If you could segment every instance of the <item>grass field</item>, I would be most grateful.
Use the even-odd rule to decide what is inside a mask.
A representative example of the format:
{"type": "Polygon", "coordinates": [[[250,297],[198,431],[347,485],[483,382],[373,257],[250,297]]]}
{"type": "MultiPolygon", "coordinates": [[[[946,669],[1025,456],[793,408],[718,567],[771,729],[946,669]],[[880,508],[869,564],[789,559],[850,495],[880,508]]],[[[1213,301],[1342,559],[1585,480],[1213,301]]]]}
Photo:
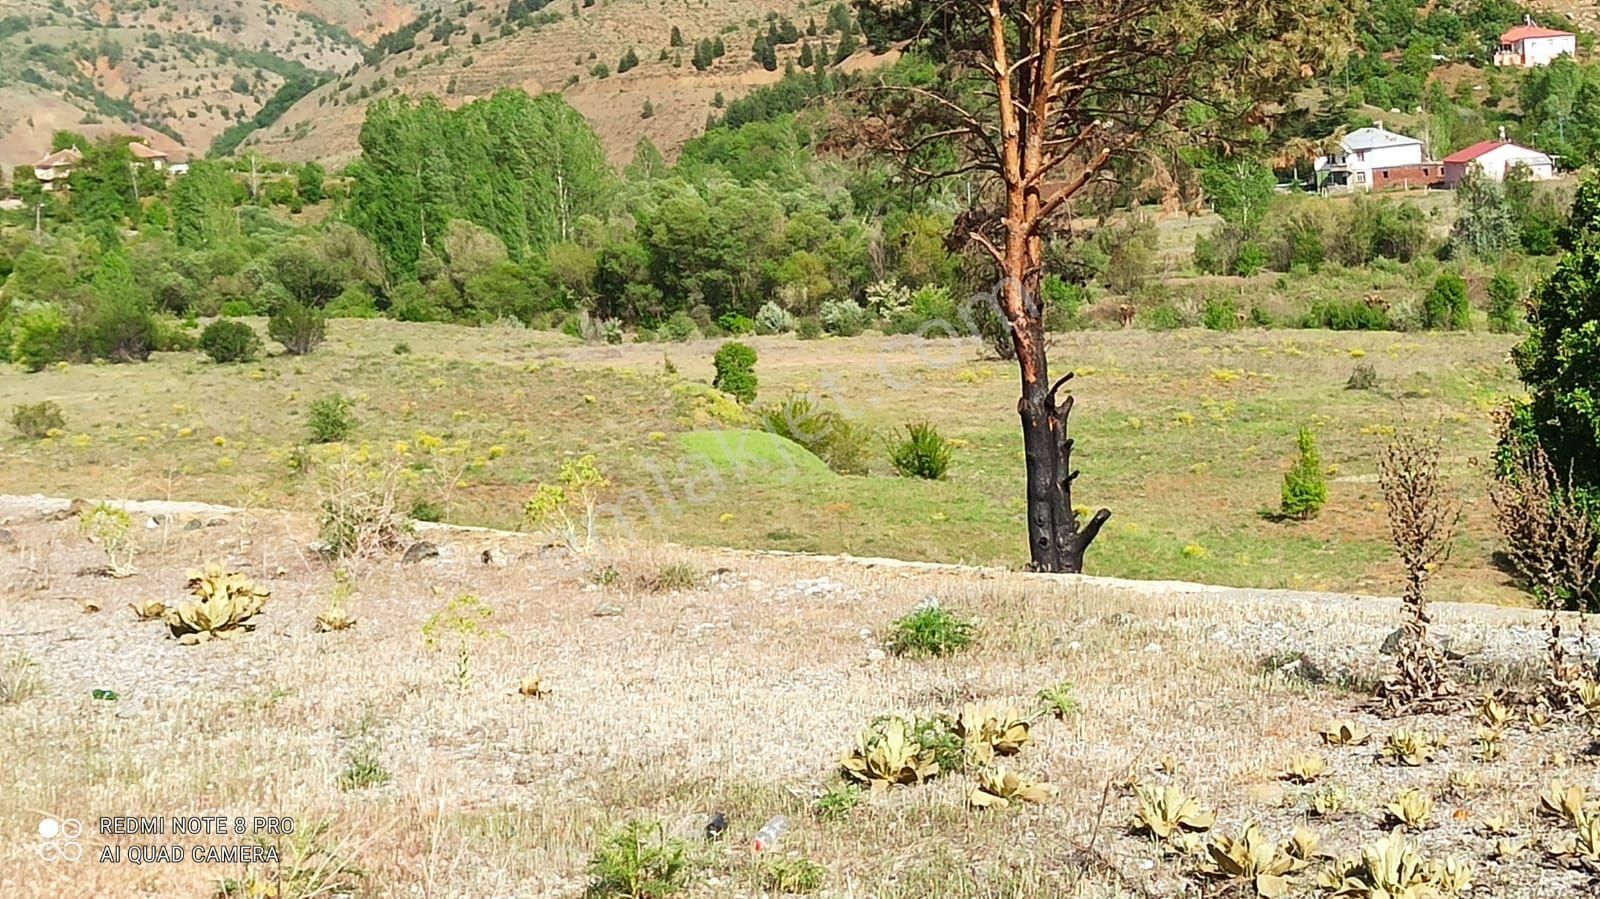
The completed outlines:
{"type": "MultiPolygon", "coordinates": [[[[39,442],[7,437],[0,492],[204,500],[260,508],[310,509],[316,505],[321,462],[339,447],[296,448],[307,442],[306,410],[313,399],[336,392],[352,400],[358,423],[345,448],[408,466],[407,495],[439,504],[450,522],[516,528],[537,482],[553,477],[562,459],[591,452],[611,478],[601,522],[610,533],[688,544],[826,552],[1018,566],[1025,562],[1022,461],[1012,367],[980,359],[974,343],[871,336],[803,342],[790,337],[756,338],[761,404],[809,393],[880,433],[925,418],[958,442],[950,476],[936,483],[895,477],[882,439],[874,442],[867,476],[838,476],[790,446],[750,432],[755,419],[707,388],[716,341],[587,347],[555,333],[337,320],[327,343],[309,358],[274,356],[249,365],[216,366],[197,354],[164,354],[143,365],[69,367],[0,379],[0,411],[24,402],[57,401],[66,413],[65,433],[39,442]]],[[[1466,505],[1460,540],[1437,582],[1439,598],[1521,603],[1523,596],[1492,562],[1496,543],[1479,471],[1470,463],[1492,449],[1488,411],[1519,387],[1506,355],[1515,338],[1495,335],[1186,330],[1160,333],[1131,330],[1059,334],[1052,355],[1055,371],[1076,371],[1077,504],[1115,513],[1086,562],[1091,573],[1248,586],[1388,593],[1398,586],[1375,476],[1374,454],[1392,426],[1436,428],[1443,437],[1448,470],[1466,505]],[[1329,475],[1329,501],[1320,518],[1300,524],[1271,519],[1300,426],[1314,428],[1329,475]],[[1358,361],[1377,369],[1379,390],[1346,390],[1345,382],[1358,361]]]]}

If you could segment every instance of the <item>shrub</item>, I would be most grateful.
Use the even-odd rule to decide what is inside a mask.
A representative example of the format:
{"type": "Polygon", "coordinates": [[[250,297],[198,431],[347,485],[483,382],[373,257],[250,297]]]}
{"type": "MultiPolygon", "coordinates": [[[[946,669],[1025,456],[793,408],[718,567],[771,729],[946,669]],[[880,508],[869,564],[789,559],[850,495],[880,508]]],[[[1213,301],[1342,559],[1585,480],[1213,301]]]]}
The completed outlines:
{"type": "Polygon", "coordinates": [[[122,362],[145,361],[156,347],[158,337],[155,317],[147,305],[138,301],[123,299],[111,299],[100,302],[91,312],[84,336],[84,352],[92,357],[122,362]]]}
{"type": "Polygon", "coordinates": [[[1356,365],[1346,383],[1346,390],[1374,390],[1378,385],[1378,378],[1375,368],[1369,363],[1361,362],[1356,365]]]}
{"type": "Polygon", "coordinates": [[[659,332],[663,338],[675,342],[685,342],[699,335],[699,329],[693,319],[686,313],[682,311],[674,312],[661,326],[659,332]]]}
{"type": "Polygon", "coordinates": [[[1506,272],[1497,272],[1490,281],[1487,287],[1489,301],[1488,310],[1488,324],[1491,331],[1497,333],[1510,333],[1516,331],[1520,325],[1518,311],[1521,300],[1521,290],[1515,279],[1506,272]]]}
{"type": "Polygon", "coordinates": [[[767,858],[761,865],[761,878],[763,886],[774,894],[808,894],[820,890],[826,876],[826,869],[816,862],[804,857],[780,857],[767,858]]]}
{"type": "Polygon", "coordinates": [[[37,372],[50,364],[67,359],[72,353],[72,336],[69,321],[57,307],[45,305],[33,308],[16,315],[11,325],[11,339],[10,356],[12,361],[29,371],[37,372]]]}
{"type": "Polygon", "coordinates": [[[1365,330],[1393,330],[1394,325],[1388,313],[1382,308],[1357,300],[1338,300],[1315,303],[1303,321],[1303,326],[1309,328],[1321,328],[1338,331],[1365,330]]]}
{"type": "Polygon", "coordinates": [[[377,740],[370,735],[364,735],[349,752],[345,768],[338,778],[339,789],[346,792],[384,785],[392,780],[392,775],[383,765],[381,755],[381,746],[377,740]]]}
{"type": "Polygon", "coordinates": [[[809,316],[799,320],[796,325],[796,337],[801,340],[813,340],[820,339],[824,334],[823,324],[818,317],[809,316]]]}
{"type": "Polygon", "coordinates": [[[755,320],[758,329],[761,333],[772,334],[786,333],[795,329],[796,323],[794,316],[775,302],[768,301],[758,310],[755,320]]]}
{"type": "Polygon", "coordinates": [[[1430,330],[1464,330],[1470,328],[1470,308],[1465,280],[1457,274],[1447,272],[1438,276],[1433,286],[1423,300],[1421,322],[1424,328],[1430,330]]]}
{"type": "Polygon", "coordinates": [[[1202,322],[1207,329],[1219,331],[1229,331],[1236,330],[1239,326],[1238,305],[1232,298],[1220,297],[1213,297],[1207,300],[1202,315],[1202,322]]]}
{"type": "Polygon", "coordinates": [[[1139,323],[1150,330],[1159,331],[1174,330],[1183,327],[1182,316],[1178,309],[1170,304],[1164,303],[1139,312],[1139,323]]]}
{"type": "Polygon", "coordinates": [[[326,338],[326,318],[321,311],[300,302],[291,300],[285,303],[268,320],[268,336],[281,343],[289,354],[298,356],[308,354],[326,338]]]}
{"type": "Polygon", "coordinates": [[[740,336],[753,333],[756,329],[756,321],[742,314],[729,312],[717,318],[717,326],[723,331],[732,336],[740,336]]]}
{"type": "Polygon", "coordinates": [[[352,412],[352,404],[346,398],[336,395],[331,395],[312,401],[308,411],[308,428],[311,442],[320,444],[339,442],[346,440],[356,425],[352,412]]]}
{"type": "Polygon", "coordinates": [[[897,655],[922,656],[944,656],[961,650],[970,645],[974,638],[975,626],[934,602],[920,606],[898,620],[893,624],[889,642],[890,650],[897,655]]]}
{"type": "Polygon", "coordinates": [[[352,286],[346,289],[326,305],[325,313],[328,318],[366,319],[378,318],[379,314],[373,297],[361,288],[352,286]]]}
{"type": "Polygon", "coordinates": [[[1281,495],[1281,511],[1284,516],[1298,520],[1307,520],[1315,517],[1326,502],[1327,494],[1325,478],[1313,435],[1309,429],[1301,428],[1297,438],[1297,458],[1284,477],[1281,495]]]}
{"type": "Polygon", "coordinates": [[[906,430],[891,447],[891,460],[894,467],[901,476],[935,480],[945,477],[953,453],[950,441],[943,437],[931,423],[917,422],[908,425],[906,430]]]}
{"type": "Polygon", "coordinates": [[[13,426],[25,437],[32,439],[41,439],[50,435],[52,431],[61,432],[65,427],[64,416],[59,406],[54,401],[44,401],[36,404],[20,404],[14,407],[11,419],[13,426]]]}
{"type": "Polygon", "coordinates": [[[791,396],[782,403],[762,410],[761,415],[764,429],[794,442],[824,461],[830,469],[843,474],[863,474],[867,473],[866,448],[870,436],[868,429],[854,424],[836,412],[818,407],[811,399],[803,396],[791,396]]]}
{"type": "Polygon", "coordinates": [[[668,837],[663,826],[656,822],[631,821],[605,838],[588,863],[587,872],[591,879],[589,894],[598,897],[624,897],[628,899],[659,899],[678,893],[686,887],[691,873],[687,844],[680,840],[668,837]]]}
{"type": "Polygon", "coordinates": [[[1268,258],[1266,250],[1254,241],[1241,244],[1233,261],[1233,274],[1245,277],[1250,277],[1262,271],[1266,266],[1268,258]]]}
{"type": "Polygon", "coordinates": [[[256,315],[256,310],[253,304],[246,300],[235,299],[223,302],[219,307],[218,314],[224,317],[242,317],[256,315]]]}
{"type": "Polygon", "coordinates": [[[200,337],[200,349],[216,363],[248,362],[253,360],[262,349],[262,342],[251,327],[245,323],[224,319],[213,322],[205,328],[200,337]]]}
{"type": "Polygon", "coordinates": [[[822,325],[828,333],[840,336],[854,336],[860,334],[866,326],[868,316],[864,309],[853,300],[847,299],[824,301],[819,312],[822,325]]]}
{"type": "Polygon", "coordinates": [[[754,370],[757,359],[756,351],[743,343],[729,342],[720,347],[714,357],[715,376],[712,385],[747,405],[756,399],[758,380],[754,370]]]}

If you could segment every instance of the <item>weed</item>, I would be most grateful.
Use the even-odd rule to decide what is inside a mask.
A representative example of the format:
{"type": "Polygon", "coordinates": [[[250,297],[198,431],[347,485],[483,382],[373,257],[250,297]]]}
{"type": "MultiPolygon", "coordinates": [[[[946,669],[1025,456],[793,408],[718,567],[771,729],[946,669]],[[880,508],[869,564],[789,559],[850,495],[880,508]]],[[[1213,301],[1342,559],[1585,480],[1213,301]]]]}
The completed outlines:
{"type": "Polygon", "coordinates": [[[361,461],[350,455],[341,455],[323,474],[319,487],[320,503],[319,535],[329,555],[335,558],[361,558],[396,547],[406,527],[396,508],[400,466],[396,463],[380,465],[361,461]]]}
{"type": "Polygon", "coordinates": [[[471,685],[471,652],[476,644],[496,633],[487,626],[495,613],[491,605],[473,594],[461,594],[448,602],[445,607],[434,613],[423,625],[422,632],[427,648],[435,650],[440,649],[443,642],[455,643],[456,653],[453,680],[458,689],[465,690],[471,685]]]}
{"type": "Polygon", "coordinates": [[[1075,688],[1071,681],[1064,681],[1040,690],[1036,695],[1036,699],[1042,707],[1044,712],[1052,715],[1059,720],[1080,713],[1081,707],[1074,694],[1075,688]]]}
{"type": "Polygon", "coordinates": [[[814,807],[815,815],[824,820],[837,821],[848,817],[861,802],[862,792],[846,784],[838,784],[828,789],[816,799],[814,807]]]}
{"type": "Polygon", "coordinates": [[[1345,389],[1362,391],[1375,390],[1378,386],[1378,377],[1375,368],[1369,363],[1362,362],[1356,364],[1345,385],[1345,389]]]}
{"type": "Polygon", "coordinates": [[[868,429],[853,423],[837,412],[822,408],[806,396],[791,396],[780,404],[762,409],[761,416],[764,429],[794,442],[824,461],[830,469],[842,474],[863,474],[867,472],[866,447],[870,437],[868,429]]]}
{"type": "Polygon", "coordinates": [[[96,504],[80,515],[78,527],[81,534],[104,549],[110,564],[110,574],[114,577],[126,577],[135,573],[134,562],[138,549],[138,540],[133,522],[127,512],[102,502],[96,504]]]}
{"type": "Polygon", "coordinates": [[[1298,520],[1307,520],[1313,518],[1319,513],[1327,498],[1326,482],[1313,436],[1308,429],[1302,428],[1297,436],[1297,457],[1289,471],[1285,474],[1281,494],[1281,511],[1284,516],[1298,520]]]}
{"type": "Polygon", "coordinates": [[[576,553],[586,552],[594,547],[596,539],[596,512],[600,491],[611,483],[597,467],[594,455],[586,455],[578,459],[565,461],[561,466],[557,483],[540,483],[533,498],[524,505],[524,517],[530,525],[554,524],[569,549],[576,553]]]}
{"type": "Polygon", "coordinates": [[[656,592],[686,591],[694,589],[699,584],[700,574],[696,568],[686,563],[671,563],[661,567],[647,583],[648,588],[656,592]]]}
{"type": "Polygon", "coordinates": [[[17,705],[36,694],[40,688],[40,682],[37,675],[37,664],[29,657],[20,653],[7,657],[0,669],[0,705],[17,705]]]}
{"type": "Polygon", "coordinates": [[[821,864],[804,857],[777,857],[765,859],[761,865],[761,880],[764,888],[777,894],[809,894],[820,889],[826,877],[827,871],[821,864]]]}
{"type": "Polygon", "coordinates": [[[411,354],[412,349],[409,343],[404,341],[394,343],[392,350],[393,354],[399,356],[411,354]]]}
{"type": "Polygon", "coordinates": [[[624,899],[660,899],[679,893],[687,886],[692,872],[687,844],[680,840],[667,837],[663,826],[659,822],[631,821],[606,836],[587,864],[587,872],[591,879],[589,896],[624,899]]]}
{"type": "Polygon", "coordinates": [[[392,774],[383,766],[380,742],[369,733],[364,733],[348,753],[345,768],[338,777],[339,790],[346,792],[385,785],[392,780],[392,774]]]}
{"type": "Polygon", "coordinates": [[[891,447],[891,461],[897,472],[904,477],[915,477],[930,480],[943,479],[948,469],[952,455],[952,447],[950,441],[943,437],[931,423],[919,422],[909,424],[904,435],[898,435],[891,447]]]}
{"type": "Polygon", "coordinates": [[[348,399],[337,395],[330,395],[315,400],[310,404],[307,421],[310,441],[316,444],[321,444],[341,442],[347,439],[354,429],[356,423],[352,413],[352,404],[348,399]]]}
{"type": "Polygon", "coordinates": [[[893,623],[889,644],[891,651],[898,655],[921,656],[944,656],[966,648],[974,640],[975,625],[936,604],[924,604],[893,623]]]}
{"type": "Polygon", "coordinates": [[[30,404],[18,404],[13,408],[11,423],[24,437],[36,440],[51,436],[52,432],[59,433],[65,430],[65,420],[61,408],[53,400],[30,404]]]}

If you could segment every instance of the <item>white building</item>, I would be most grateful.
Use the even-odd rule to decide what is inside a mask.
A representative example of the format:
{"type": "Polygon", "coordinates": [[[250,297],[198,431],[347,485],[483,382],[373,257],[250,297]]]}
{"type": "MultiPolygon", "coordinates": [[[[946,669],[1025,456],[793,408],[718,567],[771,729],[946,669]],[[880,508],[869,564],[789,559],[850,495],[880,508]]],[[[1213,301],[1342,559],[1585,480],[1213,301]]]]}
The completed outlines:
{"type": "Polygon", "coordinates": [[[1382,173],[1425,163],[1425,148],[1420,140],[1384,129],[1381,121],[1373,126],[1354,130],[1342,138],[1339,152],[1316,159],[1314,165],[1320,183],[1329,187],[1347,187],[1353,189],[1370,189],[1381,179],[1382,173]]]}
{"type": "Polygon", "coordinates": [[[1445,171],[1445,182],[1452,187],[1459,183],[1469,169],[1476,167],[1486,176],[1496,181],[1502,181],[1513,167],[1520,164],[1528,168],[1534,180],[1544,180],[1556,177],[1555,166],[1551,157],[1539,151],[1505,140],[1503,128],[1500,140],[1480,142],[1448,156],[1443,160],[1445,171]]]}
{"type": "Polygon", "coordinates": [[[35,177],[40,183],[43,190],[48,191],[64,189],[73,167],[83,161],[83,154],[75,147],[69,147],[53,153],[34,163],[33,168],[35,177]]]}
{"type": "Polygon", "coordinates": [[[1548,65],[1562,55],[1576,56],[1576,36],[1568,32],[1536,26],[1528,16],[1524,24],[1511,28],[1499,37],[1499,48],[1494,57],[1494,65],[1502,66],[1532,68],[1548,65]]]}

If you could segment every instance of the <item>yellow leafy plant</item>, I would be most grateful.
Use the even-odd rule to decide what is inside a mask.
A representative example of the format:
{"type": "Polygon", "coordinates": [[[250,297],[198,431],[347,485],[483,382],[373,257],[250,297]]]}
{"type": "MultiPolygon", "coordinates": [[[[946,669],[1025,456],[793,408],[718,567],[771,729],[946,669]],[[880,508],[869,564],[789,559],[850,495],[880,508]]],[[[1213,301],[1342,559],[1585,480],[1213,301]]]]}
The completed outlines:
{"type": "Polygon", "coordinates": [[[842,774],[848,779],[867,786],[876,794],[898,784],[915,785],[936,776],[941,772],[933,750],[925,748],[915,739],[910,725],[903,718],[889,717],[877,728],[864,729],[858,736],[857,745],[841,759],[842,774]]]}
{"type": "Polygon", "coordinates": [[[1037,803],[1046,801],[1056,795],[1057,789],[1054,785],[1030,780],[1003,768],[979,771],[976,787],[969,793],[968,803],[975,808],[1004,808],[1015,802],[1037,803]]]}
{"type": "Polygon", "coordinates": [[[1380,752],[1380,758],[1394,764],[1410,767],[1417,767],[1433,761],[1442,747],[1442,741],[1424,732],[1400,728],[1390,734],[1380,752]]]}
{"type": "Polygon", "coordinates": [[[1418,789],[1408,789],[1400,794],[1397,798],[1386,806],[1385,811],[1387,823],[1416,830],[1425,826],[1430,818],[1435,805],[1435,800],[1418,789]]]}
{"type": "Polygon", "coordinates": [[[1204,869],[1210,875],[1249,882],[1257,896],[1273,899],[1287,895],[1293,884],[1292,876],[1306,868],[1316,852],[1318,841],[1314,833],[1299,827],[1289,839],[1281,843],[1270,840],[1254,822],[1246,824],[1238,838],[1218,834],[1207,845],[1208,863],[1204,869]]]}
{"type": "Polygon", "coordinates": [[[1353,721],[1339,721],[1326,724],[1318,733],[1324,743],[1330,746],[1343,747],[1362,745],[1366,744],[1370,739],[1371,733],[1353,721]]]}
{"type": "Polygon", "coordinates": [[[956,722],[956,733],[963,741],[970,761],[981,765],[988,764],[997,756],[1014,755],[1030,741],[1030,723],[1014,708],[999,708],[967,702],[963,707],[956,722]]]}
{"type": "Polygon", "coordinates": [[[165,611],[164,618],[171,632],[182,644],[190,645],[254,628],[249,620],[261,611],[270,595],[269,591],[261,590],[252,579],[240,573],[226,571],[217,564],[189,572],[187,586],[192,597],[165,611]]]}
{"type": "Polygon", "coordinates": [[[1284,773],[1285,779],[1302,784],[1312,784],[1327,770],[1327,763],[1325,759],[1315,753],[1306,753],[1292,755],[1284,773]]]}
{"type": "Polygon", "coordinates": [[[1209,831],[1215,825],[1215,814],[1201,807],[1196,800],[1172,785],[1147,787],[1143,785],[1136,785],[1137,806],[1133,826],[1135,832],[1147,834],[1156,839],[1169,840],[1176,834],[1186,831],[1195,832],[1209,831]]]}

